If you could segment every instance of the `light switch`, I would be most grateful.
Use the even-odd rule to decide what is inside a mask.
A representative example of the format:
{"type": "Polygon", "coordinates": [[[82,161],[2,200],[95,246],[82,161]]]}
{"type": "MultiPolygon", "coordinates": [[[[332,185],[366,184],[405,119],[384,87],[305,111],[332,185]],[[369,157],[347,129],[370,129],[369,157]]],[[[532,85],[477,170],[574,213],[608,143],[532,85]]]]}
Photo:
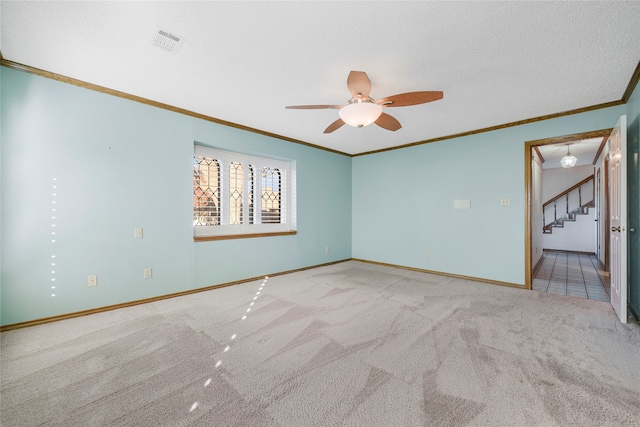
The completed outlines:
{"type": "Polygon", "coordinates": [[[143,238],[143,229],[141,228],[135,228],[134,232],[134,236],[136,239],[140,239],[143,238]]]}
{"type": "Polygon", "coordinates": [[[470,209],[470,199],[457,199],[455,200],[454,201],[454,209],[470,209]]]}

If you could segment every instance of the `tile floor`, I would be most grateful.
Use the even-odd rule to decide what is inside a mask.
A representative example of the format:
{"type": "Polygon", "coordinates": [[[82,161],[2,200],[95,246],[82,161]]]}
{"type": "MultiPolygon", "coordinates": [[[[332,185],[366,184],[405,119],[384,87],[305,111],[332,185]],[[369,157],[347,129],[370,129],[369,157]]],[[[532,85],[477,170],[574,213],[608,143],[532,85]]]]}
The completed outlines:
{"type": "Polygon", "coordinates": [[[543,263],[534,276],[532,286],[534,290],[603,301],[610,301],[610,289],[608,273],[598,269],[600,263],[594,254],[553,251],[545,251],[543,263]]]}

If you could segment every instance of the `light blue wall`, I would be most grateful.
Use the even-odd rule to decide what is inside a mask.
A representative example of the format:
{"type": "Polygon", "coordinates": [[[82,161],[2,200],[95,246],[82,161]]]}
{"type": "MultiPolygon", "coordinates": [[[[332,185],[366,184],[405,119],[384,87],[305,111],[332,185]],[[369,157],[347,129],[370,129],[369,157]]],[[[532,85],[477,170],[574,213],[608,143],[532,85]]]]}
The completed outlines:
{"type": "Polygon", "coordinates": [[[524,285],[525,237],[525,197],[524,142],[533,140],[613,127],[620,115],[625,114],[626,106],[615,107],[417,146],[353,158],[353,202],[352,253],[355,258],[524,285]],[[471,208],[467,210],[453,208],[455,199],[471,199],[471,208]],[[510,198],[510,207],[500,207],[501,198],[510,198]]]}
{"type": "Polygon", "coordinates": [[[0,68],[1,88],[1,258],[1,321],[3,325],[147,298],[242,279],[351,258],[351,158],[198,119],[6,68],[0,68]],[[194,140],[225,149],[296,160],[297,172],[297,235],[194,243],[192,235],[192,157],[194,140]],[[98,287],[87,288],[87,275],[98,275],[98,287]],[[143,268],[153,267],[153,279],[143,280],[143,268]],[[144,239],[133,239],[136,226],[144,228],[144,239]],[[55,290],[50,289],[55,276],[55,290]],[[54,221],[52,207],[57,208],[54,221]]]}
{"type": "Polygon", "coordinates": [[[517,284],[524,284],[524,231],[525,225],[524,142],[614,126],[619,115],[629,113],[629,124],[640,110],[638,89],[626,105],[388,152],[351,158],[220,125],[5,68],[0,68],[1,88],[0,206],[1,246],[1,321],[3,325],[110,305],[334,261],[351,257],[517,284]],[[191,223],[192,153],[194,141],[230,150],[297,160],[297,236],[292,236],[193,243],[191,223]],[[56,243],[51,243],[51,202],[56,201],[56,243]],[[453,210],[453,199],[471,199],[471,210],[453,210]],[[98,274],[98,287],[87,288],[87,275],[98,274]],[[155,275],[150,281],[141,278],[144,267],[152,267],[155,275]],[[133,239],[133,229],[144,227],[144,239],[133,239]],[[510,207],[499,207],[501,198],[511,198],[510,207]],[[51,255],[56,255],[55,275],[51,273],[51,255]],[[51,278],[55,276],[56,291],[51,291],[51,278]],[[53,177],[58,188],[53,196],[53,177]]]}

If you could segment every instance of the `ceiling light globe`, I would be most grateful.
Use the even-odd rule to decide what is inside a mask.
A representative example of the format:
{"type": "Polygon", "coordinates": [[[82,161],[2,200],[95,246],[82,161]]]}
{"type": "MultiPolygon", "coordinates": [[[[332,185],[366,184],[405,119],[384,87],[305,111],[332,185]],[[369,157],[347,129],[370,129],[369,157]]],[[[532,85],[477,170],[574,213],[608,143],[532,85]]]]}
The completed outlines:
{"type": "Polygon", "coordinates": [[[382,112],[382,107],[379,105],[369,101],[362,101],[348,104],[339,110],[339,116],[348,125],[356,127],[362,127],[367,126],[373,123],[378,119],[382,112]]]}
{"type": "Polygon", "coordinates": [[[569,168],[574,167],[577,161],[577,158],[569,153],[561,159],[561,164],[563,168],[569,168]]]}

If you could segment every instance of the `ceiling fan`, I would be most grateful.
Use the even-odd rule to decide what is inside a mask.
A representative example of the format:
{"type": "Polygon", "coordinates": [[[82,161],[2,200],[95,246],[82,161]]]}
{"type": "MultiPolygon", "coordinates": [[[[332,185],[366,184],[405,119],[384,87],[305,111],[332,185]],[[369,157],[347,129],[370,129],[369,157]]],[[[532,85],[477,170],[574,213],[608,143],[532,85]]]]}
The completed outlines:
{"type": "Polygon", "coordinates": [[[345,105],[312,105],[286,106],[287,109],[339,109],[339,118],[325,129],[323,133],[330,133],[342,127],[345,123],[355,127],[363,127],[373,123],[387,130],[396,131],[403,126],[393,117],[383,112],[383,108],[408,106],[421,104],[438,100],[443,98],[443,91],[422,91],[399,94],[376,100],[370,97],[371,82],[366,73],[361,71],[350,71],[347,81],[347,86],[352,96],[345,105]]]}

